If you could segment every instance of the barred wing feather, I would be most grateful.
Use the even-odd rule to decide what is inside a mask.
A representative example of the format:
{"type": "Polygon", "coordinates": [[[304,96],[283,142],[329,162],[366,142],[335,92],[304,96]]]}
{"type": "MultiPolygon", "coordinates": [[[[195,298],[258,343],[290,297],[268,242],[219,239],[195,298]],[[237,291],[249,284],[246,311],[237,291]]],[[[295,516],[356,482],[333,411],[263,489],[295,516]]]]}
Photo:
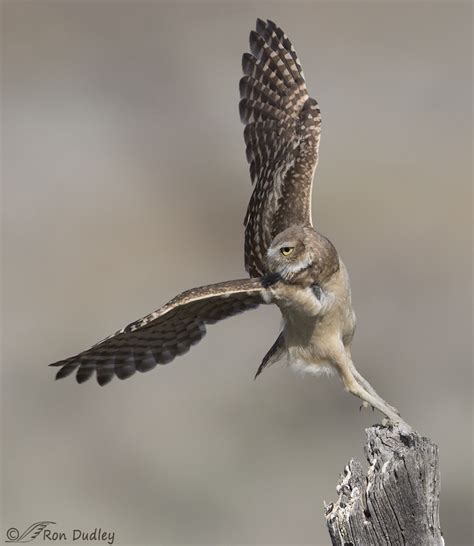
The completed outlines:
{"type": "Polygon", "coordinates": [[[252,182],[254,187],[245,218],[245,266],[251,277],[265,275],[265,254],[273,238],[280,232],[293,225],[311,225],[311,198],[312,182],[318,158],[321,118],[317,102],[308,95],[301,65],[289,39],[273,22],[258,20],[256,28],[250,35],[250,53],[244,54],[242,62],[244,76],[240,82],[241,100],[239,106],[241,120],[245,124],[244,137],[252,182]]]}
{"type": "Polygon", "coordinates": [[[144,372],[152,369],[158,364],[166,364],[177,356],[185,353],[205,335],[207,325],[256,307],[261,304],[270,302],[270,296],[261,279],[244,279],[225,282],[189,290],[184,292],[156,311],[130,324],[87,350],[67,359],[51,364],[60,368],[56,375],[57,380],[76,372],[76,378],[79,383],[86,381],[96,372],[97,381],[101,386],[107,383],[115,376],[125,380],[137,371],[144,372]]]}

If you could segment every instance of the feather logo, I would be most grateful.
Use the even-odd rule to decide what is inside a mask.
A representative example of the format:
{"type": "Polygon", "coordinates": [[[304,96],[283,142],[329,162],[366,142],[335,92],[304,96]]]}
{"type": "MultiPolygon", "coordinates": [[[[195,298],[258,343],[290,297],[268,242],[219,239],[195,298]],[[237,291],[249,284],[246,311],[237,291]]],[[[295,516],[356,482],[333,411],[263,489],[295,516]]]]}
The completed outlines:
{"type": "Polygon", "coordinates": [[[17,528],[12,527],[8,529],[6,535],[7,539],[6,542],[19,543],[25,543],[30,542],[36,539],[39,534],[50,524],[55,524],[55,522],[49,521],[42,521],[31,524],[21,535],[17,528]]]}

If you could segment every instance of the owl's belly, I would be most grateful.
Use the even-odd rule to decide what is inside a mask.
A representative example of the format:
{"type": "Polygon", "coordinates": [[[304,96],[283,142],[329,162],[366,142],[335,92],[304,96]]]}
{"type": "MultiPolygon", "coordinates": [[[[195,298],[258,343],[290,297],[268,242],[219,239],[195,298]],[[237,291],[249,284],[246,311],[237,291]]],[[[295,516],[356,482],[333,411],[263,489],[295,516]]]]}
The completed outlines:
{"type": "Polygon", "coordinates": [[[325,308],[323,303],[323,308],[317,316],[310,316],[300,313],[288,312],[284,313],[284,334],[288,356],[288,363],[295,371],[314,374],[318,375],[332,373],[335,369],[332,363],[338,360],[339,352],[343,349],[344,337],[347,327],[346,313],[342,313],[337,302],[325,308]]]}
{"type": "Polygon", "coordinates": [[[321,326],[321,321],[315,321],[314,324],[289,323],[285,323],[284,333],[287,349],[288,359],[288,363],[293,370],[299,373],[309,373],[317,375],[324,374],[329,374],[334,371],[332,354],[334,356],[334,344],[337,337],[325,335],[324,330],[319,332],[319,326],[321,326]]]}
{"type": "Polygon", "coordinates": [[[350,289],[343,265],[341,265],[341,271],[335,279],[318,291],[310,287],[302,287],[295,285],[284,286],[275,293],[275,302],[281,309],[284,321],[284,327],[283,332],[287,351],[288,363],[290,367],[299,372],[316,374],[330,373],[334,370],[333,363],[339,362],[341,351],[345,352],[345,346],[350,344],[355,324],[355,319],[350,300],[350,289]]]}
{"type": "Polygon", "coordinates": [[[336,370],[329,360],[313,358],[305,358],[306,355],[302,355],[300,351],[296,348],[290,348],[288,351],[288,363],[291,369],[298,374],[304,375],[309,374],[318,376],[323,375],[332,375],[336,370]]]}

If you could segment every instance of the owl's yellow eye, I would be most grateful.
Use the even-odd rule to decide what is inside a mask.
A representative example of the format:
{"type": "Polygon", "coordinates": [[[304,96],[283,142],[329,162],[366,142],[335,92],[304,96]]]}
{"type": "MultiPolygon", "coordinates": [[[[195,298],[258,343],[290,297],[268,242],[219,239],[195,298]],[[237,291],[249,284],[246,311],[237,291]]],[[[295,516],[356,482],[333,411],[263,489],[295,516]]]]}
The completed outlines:
{"type": "Polygon", "coordinates": [[[282,247],[280,250],[282,255],[284,256],[288,256],[289,255],[293,252],[294,248],[292,247],[282,247]]]}

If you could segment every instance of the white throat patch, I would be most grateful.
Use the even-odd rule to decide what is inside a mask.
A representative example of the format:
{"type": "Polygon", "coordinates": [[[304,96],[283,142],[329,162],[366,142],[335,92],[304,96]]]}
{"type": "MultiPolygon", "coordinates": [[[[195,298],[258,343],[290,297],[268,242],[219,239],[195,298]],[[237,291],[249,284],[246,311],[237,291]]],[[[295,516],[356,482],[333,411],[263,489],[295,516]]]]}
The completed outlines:
{"type": "Polygon", "coordinates": [[[308,257],[301,261],[291,264],[285,264],[279,272],[285,279],[288,279],[297,273],[307,268],[311,265],[311,259],[308,257]]]}
{"type": "MultiPolygon", "coordinates": [[[[278,272],[283,278],[287,280],[297,273],[309,267],[312,262],[312,258],[309,256],[304,259],[294,263],[279,263],[279,267],[278,272]]],[[[267,252],[267,257],[275,259],[279,254],[280,250],[279,249],[269,249],[267,252]]]]}

